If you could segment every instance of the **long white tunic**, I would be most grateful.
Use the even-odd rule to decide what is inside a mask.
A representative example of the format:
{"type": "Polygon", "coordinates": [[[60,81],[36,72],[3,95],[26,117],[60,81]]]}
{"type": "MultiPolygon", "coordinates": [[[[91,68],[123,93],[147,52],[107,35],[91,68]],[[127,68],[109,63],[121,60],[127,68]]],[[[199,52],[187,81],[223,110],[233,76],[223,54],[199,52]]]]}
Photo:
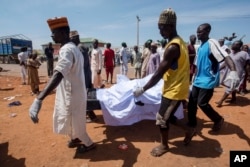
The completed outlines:
{"type": "Polygon", "coordinates": [[[86,105],[87,97],[85,85],[85,79],[83,67],[84,63],[83,57],[79,49],[71,42],[66,44],[60,49],[59,53],[58,62],[54,70],[56,70],[63,74],[63,78],[56,90],[55,103],[53,118],[54,128],[54,133],[69,135],[71,139],[78,138],[85,144],[88,146],[93,143],[92,142],[88,135],[86,131],[86,105]]]}
{"type": "Polygon", "coordinates": [[[100,74],[98,77],[97,72],[102,69],[102,53],[101,49],[97,48],[91,51],[91,58],[90,62],[91,66],[92,77],[91,80],[92,78],[92,83],[94,86],[94,88],[99,88],[101,85],[101,81],[100,74]]]}

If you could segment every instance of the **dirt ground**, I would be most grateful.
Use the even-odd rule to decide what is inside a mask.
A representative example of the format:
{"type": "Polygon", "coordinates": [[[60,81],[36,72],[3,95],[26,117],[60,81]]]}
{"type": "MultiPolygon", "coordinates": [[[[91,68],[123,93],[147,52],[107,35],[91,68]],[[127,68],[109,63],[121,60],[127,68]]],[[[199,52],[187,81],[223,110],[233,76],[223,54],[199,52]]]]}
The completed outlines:
{"type": "MultiPolygon", "coordinates": [[[[146,120],[142,121],[130,126],[120,126],[114,127],[105,125],[101,110],[94,111],[98,117],[99,121],[94,123],[87,123],[87,130],[90,136],[97,145],[96,149],[83,154],[76,154],[76,150],[67,147],[68,136],[54,134],[52,130],[52,117],[55,93],[50,94],[44,101],[39,117],[40,120],[38,124],[33,124],[28,114],[28,110],[35,96],[30,95],[30,85],[20,85],[21,81],[18,70],[18,65],[0,65],[5,70],[0,73],[0,166],[4,167],[101,167],[105,166],[112,167],[148,167],[154,166],[161,167],[165,166],[192,167],[225,167],[229,166],[229,156],[230,150],[250,150],[250,128],[249,124],[250,116],[250,92],[244,96],[238,95],[236,104],[225,103],[220,109],[215,106],[215,101],[223,95],[224,87],[216,88],[211,104],[225,119],[225,123],[221,131],[216,134],[211,133],[212,122],[198,109],[198,134],[188,146],[183,146],[184,131],[178,127],[172,126],[170,130],[170,139],[169,141],[170,151],[162,156],[157,158],[150,155],[151,149],[159,144],[159,133],[154,121],[146,120]],[[20,101],[22,105],[9,107],[8,104],[14,101],[20,101]],[[128,145],[128,149],[123,151],[117,147],[123,143],[128,145]],[[12,101],[4,98],[14,96],[12,101]]],[[[47,79],[45,71],[46,66],[44,65],[39,71],[41,83],[39,88],[42,89],[46,84],[47,79]]],[[[133,68],[130,68],[129,77],[133,78],[133,68]]],[[[186,120],[179,120],[184,124],[186,120]]],[[[102,73],[104,77],[104,70],[102,73]]]]}

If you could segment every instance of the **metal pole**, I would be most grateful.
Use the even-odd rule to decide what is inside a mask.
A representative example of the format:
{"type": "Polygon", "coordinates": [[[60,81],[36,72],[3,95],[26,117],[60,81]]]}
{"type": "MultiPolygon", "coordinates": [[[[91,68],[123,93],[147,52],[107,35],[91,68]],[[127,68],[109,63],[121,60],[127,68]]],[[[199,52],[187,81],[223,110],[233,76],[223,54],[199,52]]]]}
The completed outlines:
{"type": "Polygon", "coordinates": [[[140,16],[136,16],[137,20],[137,45],[139,48],[139,21],[141,21],[139,17],[140,16]]]}

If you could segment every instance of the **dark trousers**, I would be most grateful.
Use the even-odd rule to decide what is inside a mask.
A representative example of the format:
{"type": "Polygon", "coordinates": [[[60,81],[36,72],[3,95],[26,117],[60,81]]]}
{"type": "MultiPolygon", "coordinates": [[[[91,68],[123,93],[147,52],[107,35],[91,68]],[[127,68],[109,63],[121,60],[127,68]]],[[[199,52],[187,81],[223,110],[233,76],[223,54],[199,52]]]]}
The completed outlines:
{"type": "Polygon", "coordinates": [[[222,117],[213,109],[209,103],[210,99],[212,98],[214,89],[204,89],[193,86],[192,90],[189,97],[188,108],[188,125],[192,127],[196,127],[197,125],[197,120],[196,116],[198,107],[197,108],[197,104],[201,110],[214,122],[216,122],[220,121],[222,117]]]}
{"type": "Polygon", "coordinates": [[[48,75],[50,78],[53,74],[54,64],[54,60],[52,59],[47,59],[47,69],[48,75]]]}

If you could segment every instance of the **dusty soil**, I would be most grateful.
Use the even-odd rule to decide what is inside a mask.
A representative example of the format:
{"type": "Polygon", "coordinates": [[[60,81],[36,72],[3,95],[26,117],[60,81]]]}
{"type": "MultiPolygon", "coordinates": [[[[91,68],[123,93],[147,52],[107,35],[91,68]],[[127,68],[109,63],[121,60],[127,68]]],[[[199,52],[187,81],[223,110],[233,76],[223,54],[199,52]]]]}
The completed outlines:
{"type": "MultiPolygon", "coordinates": [[[[213,123],[199,110],[198,112],[199,130],[198,134],[188,146],[183,146],[184,131],[178,127],[172,126],[170,132],[170,139],[169,141],[170,151],[162,156],[157,158],[150,156],[151,149],[159,144],[159,136],[157,128],[154,121],[145,120],[130,126],[120,126],[118,127],[106,126],[103,119],[101,110],[94,111],[98,117],[99,121],[94,123],[87,123],[87,130],[92,139],[98,145],[96,149],[83,154],[76,154],[76,149],[71,149],[66,146],[68,137],[52,133],[52,117],[55,94],[51,94],[45,99],[39,116],[40,120],[39,124],[33,124],[29,117],[28,112],[29,107],[35,97],[30,95],[30,89],[29,85],[20,85],[21,81],[18,71],[13,75],[12,67],[8,66],[10,68],[0,73],[0,167],[62,167],[101,167],[105,166],[114,167],[130,167],[135,166],[139,167],[158,166],[202,167],[225,167],[229,166],[229,154],[230,150],[250,150],[250,128],[249,124],[250,116],[250,93],[243,96],[238,95],[236,104],[225,103],[222,108],[215,107],[215,101],[222,96],[224,89],[221,87],[216,89],[211,103],[216,109],[225,119],[225,123],[221,131],[217,134],[209,133],[213,123]],[[8,107],[8,104],[14,101],[20,101],[22,105],[18,106],[8,107]],[[118,146],[124,143],[128,145],[128,150],[119,150],[118,146]],[[12,96],[16,97],[11,100],[3,99],[12,96]],[[8,90],[5,88],[14,88],[8,90]]],[[[41,82],[40,86],[41,90],[45,86],[47,79],[45,75],[40,73],[41,82]]],[[[132,77],[132,67],[128,76],[132,77]]],[[[184,124],[186,119],[179,121],[184,124]]]]}

